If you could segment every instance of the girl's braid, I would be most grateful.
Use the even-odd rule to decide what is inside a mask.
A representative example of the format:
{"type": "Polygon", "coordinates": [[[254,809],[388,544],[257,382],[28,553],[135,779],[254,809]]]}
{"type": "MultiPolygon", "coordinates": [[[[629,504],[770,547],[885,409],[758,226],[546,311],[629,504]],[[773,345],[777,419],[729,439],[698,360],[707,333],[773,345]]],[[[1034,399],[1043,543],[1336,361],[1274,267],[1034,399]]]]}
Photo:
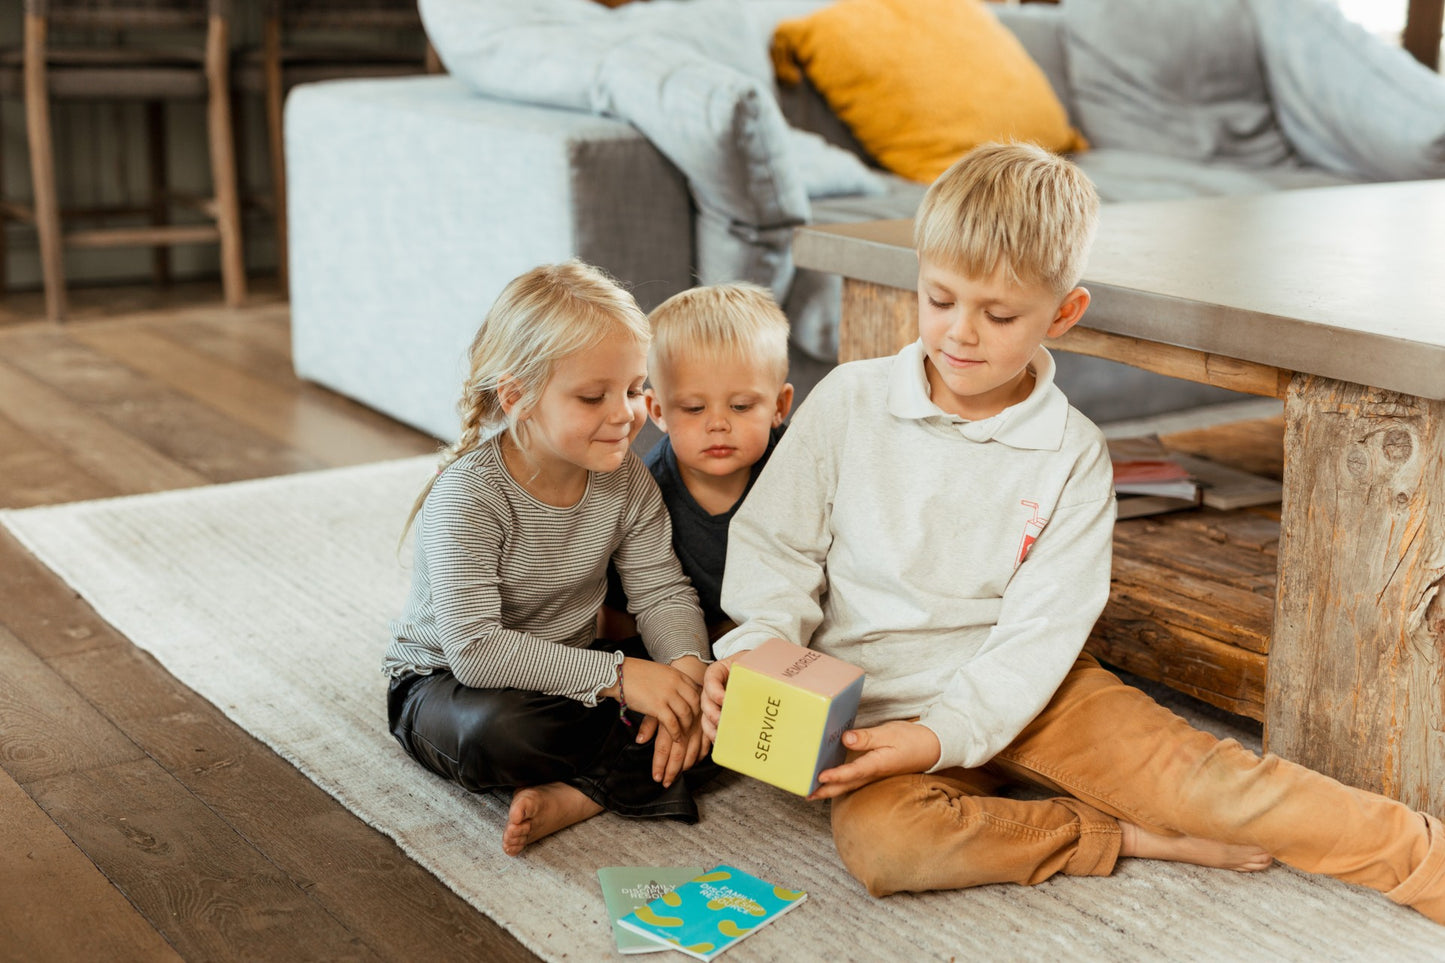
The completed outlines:
{"type": "Polygon", "coordinates": [[[495,390],[474,379],[468,381],[458,404],[458,411],[461,417],[462,432],[456,442],[441,451],[437,470],[438,474],[460,457],[478,446],[484,429],[494,421],[498,413],[495,397],[495,390]]]}
{"type": "Polygon", "coordinates": [[[440,474],[448,467],[464,455],[478,447],[484,429],[501,414],[494,389],[483,383],[482,379],[470,379],[464,386],[462,397],[457,405],[462,423],[462,431],[456,442],[440,450],[437,469],[416,498],[402,533],[401,541],[405,540],[406,535],[440,474]]]}

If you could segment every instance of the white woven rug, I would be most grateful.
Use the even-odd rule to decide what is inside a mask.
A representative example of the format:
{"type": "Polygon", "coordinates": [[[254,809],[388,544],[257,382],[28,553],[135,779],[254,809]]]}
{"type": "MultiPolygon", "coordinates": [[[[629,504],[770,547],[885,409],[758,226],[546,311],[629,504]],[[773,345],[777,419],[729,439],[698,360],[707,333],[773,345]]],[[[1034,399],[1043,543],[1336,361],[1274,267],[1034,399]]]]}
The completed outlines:
{"type": "Polygon", "coordinates": [[[971,891],[872,899],[846,874],[833,851],[824,808],[735,776],[702,797],[703,820],[695,827],[601,816],[536,844],[517,860],[500,854],[504,799],[469,795],[426,773],[403,754],[385,729],[384,679],[379,670],[387,619],[396,614],[408,588],[407,553],[397,554],[397,533],[433,459],[417,459],[198,489],[0,513],[0,520],[116,627],[183,681],[284,757],[546,960],[615,959],[594,870],[613,864],[733,864],[811,895],[808,904],[729,951],[728,960],[1179,960],[1413,960],[1445,958],[1445,931],[1376,894],[1278,867],[1255,876],[1129,860],[1110,879],[1057,879],[1037,887],[995,886],[971,891]]]}

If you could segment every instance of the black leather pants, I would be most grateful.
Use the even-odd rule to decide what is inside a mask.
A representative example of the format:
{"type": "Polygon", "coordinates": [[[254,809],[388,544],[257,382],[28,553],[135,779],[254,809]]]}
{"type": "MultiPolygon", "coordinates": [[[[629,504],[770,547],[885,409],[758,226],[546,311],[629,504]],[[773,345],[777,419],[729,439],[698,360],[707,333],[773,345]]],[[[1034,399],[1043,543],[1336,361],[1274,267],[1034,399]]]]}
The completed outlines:
{"type": "MultiPolygon", "coordinates": [[[[691,791],[717,771],[707,758],[666,788],[652,779],[653,742],[639,745],[634,741],[642,716],[629,711],[632,727],[621,723],[615,702],[606,699],[593,708],[569,698],[515,689],[478,689],[461,684],[450,672],[438,671],[425,675],[410,673],[392,680],[388,695],[390,730],[406,752],[427,769],[476,793],[559,782],[571,785],[608,810],[625,816],[674,818],[692,824],[699,816],[691,791]]],[[[622,649],[629,655],[646,652],[630,641],[605,647],[622,649]]]]}

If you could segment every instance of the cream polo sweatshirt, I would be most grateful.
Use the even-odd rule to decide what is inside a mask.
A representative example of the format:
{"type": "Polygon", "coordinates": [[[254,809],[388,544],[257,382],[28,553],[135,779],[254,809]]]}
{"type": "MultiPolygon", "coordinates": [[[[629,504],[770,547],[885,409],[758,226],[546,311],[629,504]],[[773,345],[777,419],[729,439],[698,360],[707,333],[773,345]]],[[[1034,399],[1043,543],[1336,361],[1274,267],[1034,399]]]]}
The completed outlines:
{"type": "Polygon", "coordinates": [[[943,752],[934,769],[981,765],[1009,744],[1046,705],[1072,666],[1108,597],[1115,506],[1111,468],[1102,434],[1053,384],[1054,362],[1042,347],[1032,362],[1037,384],[1027,399],[989,419],[970,422],[944,412],[931,402],[920,342],[894,356],[840,365],[812,390],[731,525],[721,605],[739,625],[714,645],[718,658],[748,650],[775,636],[818,649],[865,669],[866,678],[857,726],[915,717],[938,735],[943,752]]]}

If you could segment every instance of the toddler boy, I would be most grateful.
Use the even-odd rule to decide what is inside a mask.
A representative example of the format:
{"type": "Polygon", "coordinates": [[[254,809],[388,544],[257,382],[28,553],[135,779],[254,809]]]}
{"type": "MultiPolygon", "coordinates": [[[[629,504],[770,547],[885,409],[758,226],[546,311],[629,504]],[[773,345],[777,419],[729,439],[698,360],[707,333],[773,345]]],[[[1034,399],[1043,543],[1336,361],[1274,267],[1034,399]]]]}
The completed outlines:
{"type": "Polygon", "coordinates": [[[1199,731],[1103,669],[1081,649],[1108,596],[1114,509],[1110,465],[1102,435],[1053,385],[1054,364],[1040,342],[1063,334],[1084,315],[1090,296],[1078,283],[1097,217],[1096,191],[1074,164],[1032,146],[987,144],[961,159],[930,188],[917,214],[919,340],[892,357],[840,365],[812,391],[732,526],[722,604],[741,624],[715,644],[703,691],[704,734],[715,737],[730,662],[773,636],[844,658],[868,673],[856,728],[844,734],[849,760],[823,773],[813,799],[831,799],[834,840],[845,865],[874,895],[1004,882],[1037,883],[1055,874],[1107,875],[1121,856],[1165,858],[1240,870],[1263,870],[1273,859],[1375,888],[1439,922],[1445,922],[1445,828],[1436,817],[1199,731]],[[1050,800],[1000,798],[996,790],[1014,780],[1055,792],[1050,800]]]}
{"type": "MultiPolygon", "coordinates": [[[[667,433],[643,459],[658,483],[671,518],[673,546],[696,591],[713,638],[732,625],[719,603],[730,521],[762,469],[782,433],[793,398],[793,386],[787,382],[789,322],[766,289],[748,283],[729,283],[688,289],[664,301],[649,316],[652,333],[648,362],[647,411],[658,428],[667,433]]],[[[620,612],[626,603],[616,591],[609,595],[608,606],[620,612]]]]}

